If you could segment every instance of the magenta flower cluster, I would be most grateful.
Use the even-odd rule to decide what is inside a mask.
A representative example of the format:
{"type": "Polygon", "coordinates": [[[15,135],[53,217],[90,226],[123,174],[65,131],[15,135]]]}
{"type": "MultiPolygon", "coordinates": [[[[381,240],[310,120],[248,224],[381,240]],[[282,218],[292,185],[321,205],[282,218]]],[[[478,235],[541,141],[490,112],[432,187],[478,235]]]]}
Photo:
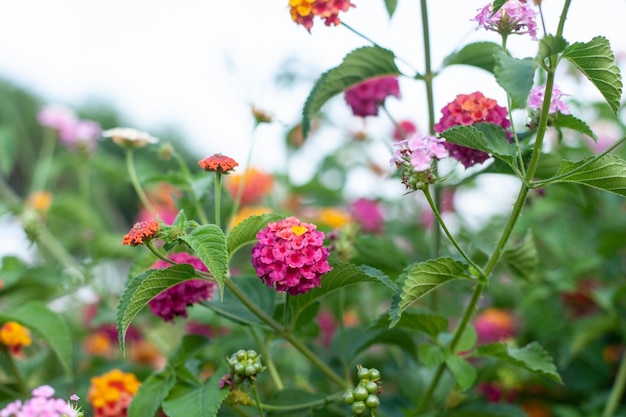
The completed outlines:
{"type": "MultiPolygon", "coordinates": [[[[562,114],[569,114],[569,106],[560,99],[567,94],[563,94],[557,86],[553,86],[549,110],[549,114],[561,113],[562,114]]],[[[533,110],[540,110],[543,104],[545,93],[545,85],[541,85],[534,88],[530,91],[528,102],[528,107],[533,110]]]]}
{"type": "Polygon", "coordinates": [[[95,149],[97,141],[101,136],[101,128],[99,124],[90,120],[79,119],[72,110],[64,107],[56,106],[46,106],[39,111],[37,117],[39,122],[42,126],[50,128],[56,131],[60,142],[66,147],[72,149],[76,149],[81,147],[90,152],[95,149]]]}
{"type": "Polygon", "coordinates": [[[537,12],[524,1],[520,0],[508,0],[494,15],[493,10],[493,3],[485,5],[472,20],[478,23],[477,30],[483,28],[490,31],[494,31],[506,36],[510,34],[529,34],[533,40],[537,40],[537,25],[535,20],[537,12]]]}
{"type": "Polygon", "coordinates": [[[448,152],[444,145],[445,139],[432,136],[423,136],[415,134],[408,139],[392,144],[398,148],[394,153],[394,157],[390,160],[390,164],[394,164],[399,168],[408,164],[416,172],[423,172],[428,171],[431,167],[431,161],[435,159],[439,160],[448,157],[448,152]]]}
{"type": "Polygon", "coordinates": [[[292,216],[276,222],[271,222],[255,236],[259,240],[252,250],[252,262],[257,274],[265,284],[279,292],[286,292],[291,295],[301,294],[321,285],[321,277],[332,269],[328,262],[329,250],[324,245],[324,233],[316,230],[316,225],[303,222],[292,216]]]}
{"type": "Polygon", "coordinates": [[[384,220],[382,211],[380,205],[374,200],[363,198],[359,198],[351,204],[350,210],[350,214],[360,227],[363,232],[377,234],[382,233],[384,228],[384,220]]]}
{"type": "MultiPolygon", "coordinates": [[[[216,285],[212,282],[199,279],[194,279],[177,284],[161,293],[149,302],[149,305],[153,314],[160,317],[165,321],[172,321],[177,316],[185,318],[188,316],[187,311],[187,307],[204,300],[210,299],[216,285]]],[[[189,264],[199,271],[209,272],[208,268],[204,265],[200,259],[186,252],[179,252],[171,255],[170,258],[173,262],[180,264],[189,264]]],[[[171,265],[160,259],[151,268],[165,268],[171,265]]]]}
{"type": "Polygon", "coordinates": [[[32,392],[32,397],[24,402],[17,400],[9,404],[0,411],[0,417],[78,417],[78,412],[66,401],[59,398],[53,398],[55,390],[46,384],[36,388],[32,392]]]}
{"type": "Polygon", "coordinates": [[[378,115],[378,109],[384,102],[388,96],[400,97],[399,83],[397,77],[389,76],[384,76],[367,80],[350,88],[345,91],[344,96],[346,102],[351,108],[354,115],[362,117],[378,115]]]}

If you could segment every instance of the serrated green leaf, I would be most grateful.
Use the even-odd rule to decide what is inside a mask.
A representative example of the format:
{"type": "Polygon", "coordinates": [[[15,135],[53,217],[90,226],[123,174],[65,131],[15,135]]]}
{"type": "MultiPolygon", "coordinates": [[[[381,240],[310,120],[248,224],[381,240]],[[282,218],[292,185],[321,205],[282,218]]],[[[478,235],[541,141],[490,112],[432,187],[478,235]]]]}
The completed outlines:
{"type": "Polygon", "coordinates": [[[496,343],[484,345],[477,348],[476,355],[483,356],[494,357],[508,362],[538,374],[546,376],[557,382],[562,383],[561,378],[554,364],[553,360],[538,342],[533,342],[521,348],[508,345],[504,343],[496,343]]]}
{"type": "Polygon", "coordinates": [[[445,355],[441,347],[437,345],[431,344],[421,344],[419,347],[419,358],[422,363],[428,368],[433,368],[439,365],[445,361],[445,355]]]}
{"type": "Polygon", "coordinates": [[[538,255],[534,239],[532,232],[528,232],[520,244],[513,248],[505,250],[502,255],[502,259],[506,264],[514,275],[525,280],[530,280],[534,277],[538,263],[538,255]]]}
{"type": "Polygon", "coordinates": [[[215,279],[220,289],[220,295],[223,299],[223,292],[224,282],[228,274],[228,249],[226,237],[221,229],[217,225],[211,224],[198,227],[190,233],[179,238],[187,243],[193,250],[196,256],[200,258],[215,279]]]}
{"type": "Polygon", "coordinates": [[[371,78],[383,76],[392,76],[401,74],[395,63],[395,57],[392,51],[376,46],[360,47],[346,55],[340,65],[326,72],[318,79],[305,102],[303,109],[302,136],[306,139],[310,130],[311,122],[317,113],[328,100],[352,86],[371,78]]]}
{"type": "Polygon", "coordinates": [[[537,61],[542,62],[547,58],[558,54],[564,51],[568,44],[566,40],[561,37],[557,37],[552,35],[546,35],[539,41],[539,52],[537,56],[537,61]]]}
{"type": "Polygon", "coordinates": [[[533,84],[534,77],[536,66],[535,60],[531,58],[517,59],[508,55],[501,50],[497,50],[494,54],[495,61],[494,72],[497,83],[504,89],[505,89],[511,98],[513,108],[525,108],[527,104],[528,96],[533,84]]]}
{"type": "Polygon", "coordinates": [[[494,56],[495,51],[502,49],[498,44],[491,42],[477,42],[466,45],[460,50],[449,55],[444,59],[443,64],[444,67],[455,65],[467,65],[476,67],[493,73],[496,62],[494,56]]]}
{"type": "Polygon", "coordinates": [[[182,385],[178,385],[173,388],[162,405],[165,413],[170,417],[216,417],[223,401],[227,397],[230,392],[229,388],[224,389],[220,389],[219,384],[219,380],[226,374],[227,370],[225,364],[221,364],[210,379],[204,383],[196,386],[182,385]]]}
{"type": "Polygon", "coordinates": [[[28,328],[46,343],[58,358],[65,373],[71,380],[73,373],[73,367],[72,342],[69,328],[64,320],[57,314],[52,311],[43,303],[37,301],[33,301],[17,308],[10,313],[0,313],[0,320],[7,321],[14,321],[28,328]]]}
{"type": "Polygon", "coordinates": [[[390,18],[393,16],[397,7],[398,0],[384,0],[386,9],[390,18]]]}
{"type": "Polygon", "coordinates": [[[448,142],[474,149],[480,150],[490,154],[504,162],[511,167],[515,167],[515,158],[516,150],[515,146],[507,141],[505,132],[502,128],[494,124],[488,123],[479,123],[475,125],[459,126],[453,127],[441,133],[441,136],[445,138],[448,142]]]}
{"type": "MultiPolygon", "coordinates": [[[[467,273],[468,269],[468,265],[450,258],[433,259],[420,263],[409,271],[402,290],[401,299],[399,306],[399,315],[410,305],[434,289],[450,281],[457,279],[471,279],[467,273]]],[[[398,315],[397,320],[392,317],[392,325],[395,325],[399,319],[398,315]]]]}
{"type": "Polygon", "coordinates": [[[600,158],[593,156],[578,162],[563,161],[555,177],[560,177],[554,182],[568,182],[580,184],[626,196],[626,161],[616,155],[608,154],[600,158]]]}
{"type": "Polygon", "coordinates": [[[238,223],[229,233],[227,237],[228,256],[231,257],[241,247],[256,241],[256,234],[262,229],[266,227],[268,223],[276,221],[282,218],[282,217],[276,214],[264,214],[251,216],[238,223]]]}
{"type": "Polygon", "coordinates": [[[140,386],[133,398],[128,409],[128,417],[151,417],[155,415],[164,400],[176,382],[176,376],[170,368],[166,368],[162,371],[151,374],[140,386]]]}
{"type": "Polygon", "coordinates": [[[384,273],[380,270],[372,267],[368,265],[360,265],[359,269],[385,286],[395,293],[400,293],[401,289],[384,273]]]}
{"type": "MultiPolygon", "coordinates": [[[[413,331],[418,331],[424,333],[429,336],[434,338],[441,333],[449,329],[448,320],[443,316],[432,313],[424,313],[417,311],[411,311],[411,309],[407,309],[402,315],[401,317],[394,327],[399,327],[413,331]]],[[[376,321],[375,326],[378,327],[390,327],[390,314],[384,314],[376,321]]]]}
{"type": "Polygon", "coordinates": [[[139,311],[147,305],[149,301],[162,292],[173,286],[185,281],[192,279],[197,278],[194,268],[188,264],[177,264],[164,269],[153,269],[131,279],[128,283],[120,299],[117,310],[117,327],[120,345],[123,354],[125,351],[125,334],[130,324],[139,311]]]}
{"type": "Polygon", "coordinates": [[[465,390],[472,386],[476,379],[477,375],[476,369],[468,362],[464,359],[454,354],[450,354],[446,356],[445,361],[448,368],[455,378],[461,390],[465,390]]]}
{"type": "Polygon", "coordinates": [[[567,59],[581,71],[596,87],[605,99],[616,116],[620,105],[623,86],[619,67],[615,64],[615,58],[609,42],[605,37],[599,36],[594,38],[588,43],[577,42],[567,47],[562,56],[567,59]]]}
{"type": "Polygon", "coordinates": [[[597,136],[585,122],[569,114],[563,114],[559,113],[553,125],[559,128],[566,128],[574,130],[586,135],[592,138],[597,142],[597,136]]]}

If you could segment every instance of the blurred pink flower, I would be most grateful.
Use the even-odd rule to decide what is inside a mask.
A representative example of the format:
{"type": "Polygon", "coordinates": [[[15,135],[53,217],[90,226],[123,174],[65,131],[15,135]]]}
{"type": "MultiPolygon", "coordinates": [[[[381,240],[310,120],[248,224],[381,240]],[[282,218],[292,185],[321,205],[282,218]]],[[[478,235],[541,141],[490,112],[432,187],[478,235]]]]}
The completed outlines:
{"type": "Polygon", "coordinates": [[[385,76],[367,80],[350,88],[345,91],[344,96],[346,102],[351,108],[354,115],[362,117],[378,115],[378,107],[382,105],[388,96],[400,97],[399,85],[397,77],[393,76],[385,76]]]}
{"type": "Polygon", "coordinates": [[[514,0],[508,0],[494,15],[493,10],[493,3],[485,5],[472,20],[478,22],[477,30],[483,28],[489,31],[494,31],[506,36],[510,34],[529,34],[533,40],[537,40],[537,25],[535,19],[537,14],[533,8],[526,4],[526,1],[514,0]]]}
{"type": "Polygon", "coordinates": [[[403,140],[415,134],[418,130],[416,125],[412,122],[408,120],[403,120],[398,123],[394,128],[392,137],[397,141],[403,140]]]}
{"type": "Polygon", "coordinates": [[[510,311],[492,307],[485,310],[476,317],[473,322],[477,335],[479,344],[499,342],[515,337],[518,329],[517,320],[510,311]]]}
{"type": "Polygon", "coordinates": [[[318,17],[322,19],[326,26],[337,25],[341,22],[338,16],[340,12],[346,12],[351,7],[356,7],[348,0],[289,0],[290,13],[294,21],[298,24],[302,25],[310,32],[314,22],[314,17],[318,17]]]}
{"type": "Polygon", "coordinates": [[[594,153],[602,153],[611,146],[624,135],[622,128],[617,123],[606,120],[601,120],[591,124],[591,129],[597,134],[597,141],[590,137],[586,137],[588,145],[594,153]]]}
{"type": "MultiPolygon", "coordinates": [[[[558,112],[562,114],[569,114],[569,106],[560,99],[567,94],[562,93],[556,85],[553,86],[550,104],[549,113],[553,114],[558,112]]],[[[534,87],[530,92],[528,102],[528,108],[535,110],[540,111],[543,104],[545,93],[545,85],[534,87]]]]}
{"type": "Polygon", "coordinates": [[[384,221],[380,205],[376,201],[364,198],[360,198],[353,202],[350,209],[351,214],[353,218],[359,225],[362,231],[375,234],[382,233],[384,228],[384,221]]]}
{"type": "Polygon", "coordinates": [[[51,387],[47,385],[43,385],[36,388],[32,391],[32,397],[23,403],[19,400],[12,402],[0,411],[0,417],[77,417],[78,413],[67,401],[62,399],[53,397],[55,390],[51,387]]]}
{"type": "Polygon", "coordinates": [[[40,124],[56,131],[61,144],[70,149],[75,150],[81,148],[92,153],[95,149],[97,142],[101,137],[101,128],[99,124],[90,120],[83,120],[78,118],[73,111],[67,108],[58,106],[45,106],[39,112],[37,117],[40,124]]]}

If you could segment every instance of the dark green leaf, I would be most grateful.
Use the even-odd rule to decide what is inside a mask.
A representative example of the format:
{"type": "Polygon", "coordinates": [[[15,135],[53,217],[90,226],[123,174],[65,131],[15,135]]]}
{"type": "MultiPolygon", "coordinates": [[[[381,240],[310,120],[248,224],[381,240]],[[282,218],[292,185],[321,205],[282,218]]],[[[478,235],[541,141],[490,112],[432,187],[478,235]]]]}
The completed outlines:
{"type": "Polygon", "coordinates": [[[445,361],[448,368],[454,376],[461,390],[465,390],[472,386],[472,385],[476,379],[477,375],[476,369],[468,362],[455,354],[450,354],[446,356],[445,361]]]}
{"type": "Polygon", "coordinates": [[[505,133],[503,129],[496,125],[488,123],[479,123],[475,125],[459,126],[453,127],[440,134],[449,142],[488,153],[513,167],[515,163],[516,147],[507,141],[505,133]]]}
{"type": "Polygon", "coordinates": [[[467,65],[476,67],[490,72],[494,72],[495,63],[494,52],[502,48],[498,44],[491,42],[477,42],[466,45],[460,50],[449,55],[444,59],[443,64],[444,67],[455,65],[467,65]]]}
{"type": "Polygon", "coordinates": [[[395,63],[395,57],[393,52],[377,46],[367,46],[355,50],[346,55],[340,65],[326,72],[317,80],[306,101],[303,108],[302,135],[306,139],[310,130],[311,122],[317,113],[328,100],[348,88],[368,79],[383,76],[402,75],[395,63]]]}
{"type": "Polygon", "coordinates": [[[547,58],[560,53],[563,52],[568,45],[568,42],[561,37],[556,37],[552,35],[546,35],[540,40],[539,47],[539,52],[537,58],[538,62],[543,62],[547,58]]]}
{"type": "Polygon", "coordinates": [[[211,274],[219,285],[221,298],[223,298],[223,291],[224,281],[227,277],[228,273],[228,251],[226,238],[222,230],[217,225],[209,224],[196,228],[189,234],[182,236],[181,239],[187,243],[192,248],[194,252],[202,261],[209,270],[211,274]]]}
{"type": "Polygon", "coordinates": [[[266,227],[268,223],[276,221],[282,218],[282,217],[275,214],[264,214],[251,216],[238,223],[230,232],[227,237],[228,256],[231,257],[240,248],[245,245],[256,241],[256,234],[262,229],[266,227]]]}
{"type": "Polygon", "coordinates": [[[577,42],[567,47],[562,55],[573,64],[596,86],[616,115],[620,105],[623,86],[619,67],[615,64],[615,58],[609,42],[605,37],[598,36],[593,38],[590,42],[585,43],[577,42]]]}
{"type": "Polygon", "coordinates": [[[57,314],[53,312],[43,303],[36,301],[32,301],[22,306],[17,308],[10,313],[0,313],[0,320],[7,321],[14,321],[28,328],[40,337],[52,350],[59,360],[63,369],[68,377],[72,379],[73,357],[72,353],[73,347],[69,329],[65,321],[57,314]]]}
{"type": "Polygon", "coordinates": [[[445,361],[445,356],[444,352],[440,346],[432,344],[421,344],[419,347],[419,358],[422,363],[428,368],[433,368],[439,365],[445,361]]]}
{"type": "Polygon", "coordinates": [[[493,403],[479,404],[473,403],[451,411],[448,415],[450,417],[528,417],[528,414],[518,406],[509,404],[493,403]]]}
{"type": "Polygon", "coordinates": [[[530,58],[518,59],[512,57],[500,50],[497,50],[494,55],[496,63],[494,69],[496,80],[501,87],[505,89],[511,98],[513,108],[525,108],[527,104],[528,96],[533,84],[534,75],[536,67],[536,63],[534,59],[530,58]]]}
{"type": "Polygon", "coordinates": [[[12,129],[7,127],[0,127],[0,173],[6,177],[8,177],[8,175],[13,168],[13,165],[19,160],[16,156],[18,151],[18,146],[17,139],[12,129]]]}
{"type": "Polygon", "coordinates": [[[532,279],[534,277],[538,263],[538,255],[533,235],[530,231],[524,238],[521,243],[514,248],[508,249],[503,252],[502,259],[507,265],[513,274],[520,278],[528,280],[532,279]]]}
{"type": "Polygon", "coordinates": [[[412,357],[416,356],[418,348],[414,340],[411,335],[403,330],[397,329],[386,329],[382,330],[359,327],[351,327],[337,333],[334,338],[331,345],[331,350],[338,356],[345,358],[351,362],[355,361],[358,354],[370,347],[379,344],[394,345],[399,347],[412,357]]]}
{"type": "Polygon", "coordinates": [[[616,155],[607,154],[600,158],[593,156],[578,162],[563,161],[558,171],[555,176],[563,176],[554,182],[569,182],[582,184],[621,195],[626,197],[626,161],[616,155]]]}
{"type": "MultiPolygon", "coordinates": [[[[431,313],[424,313],[407,309],[402,315],[400,319],[394,326],[413,331],[418,331],[434,338],[441,333],[447,330],[449,326],[446,318],[440,315],[431,313]]],[[[390,327],[390,314],[383,314],[377,321],[375,325],[377,327],[390,327]]]]}
{"type": "Polygon", "coordinates": [[[176,376],[169,367],[161,372],[153,373],[140,385],[139,389],[131,401],[128,411],[128,417],[153,417],[156,413],[164,400],[176,382],[176,376]]]}
{"type": "Polygon", "coordinates": [[[504,343],[496,343],[480,346],[476,351],[477,356],[488,356],[498,358],[526,369],[535,373],[549,377],[557,382],[562,383],[561,378],[549,354],[545,351],[541,345],[536,342],[533,342],[521,348],[508,345],[504,343]]]}
{"type": "Polygon", "coordinates": [[[398,0],[384,0],[385,2],[385,6],[390,18],[392,17],[397,7],[398,0]]]}
{"type": "Polygon", "coordinates": [[[563,114],[559,113],[554,125],[560,128],[566,128],[574,130],[586,135],[592,138],[597,142],[597,136],[590,128],[585,122],[571,115],[567,114],[563,114]]]}
{"type": "Polygon", "coordinates": [[[492,14],[493,14],[497,13],[508,0],[494,0],[493,5],[493,9],[492,14]]]}

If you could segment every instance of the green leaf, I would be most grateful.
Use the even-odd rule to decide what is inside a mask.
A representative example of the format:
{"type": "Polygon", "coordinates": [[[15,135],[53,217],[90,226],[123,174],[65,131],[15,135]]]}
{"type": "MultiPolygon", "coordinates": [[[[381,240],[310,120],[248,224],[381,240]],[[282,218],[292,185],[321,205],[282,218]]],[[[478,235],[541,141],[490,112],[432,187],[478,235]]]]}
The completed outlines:
{"type": "Polygon", "coordinates": [[[385,76],[402,75],[394,62],[395,57],[392,51],[376,46],[360,47],[346,55],[340,65],[326,72],[317,80],[306,101],[303,108],[302,135],[306,139],[310,130],[311,121],[326,102],[336,95],[348,88],[371,78],[385,76]]]}
{"type": "Polygon", "coordinates": [[[153,269],[131,279],[128,283],[120,299],[117,310],[117,327],[120,345],[123,354],[125,351],[125,334],[130,324],[139,311],[147,305],[149,301],[162,292],[175,285],[191,279],[197,278],[196,272],[192,266],[188,264],[173,265],[165,269],[153,269]]]}
{"type": "Polygon", "coordinates": [[[452,127],[440,134],[449,142],[488,153],[508,164],[509,166],[514,167],[515,161],[516,150],[515,146],[507,141],[505,132],[502,128],[494,124],[488,123],[479,123],[475,125],[459,126],[452,127]]]}
{"type": "Polygon", "coordinates": [[[476,379],[477,375],[476,369],[468,362],[455,354],[450,354],[446,356],[445,361],[448,368],[452,373],[456,380],[461,390],[465,390],[472,386],[476,379]]]}
{"type": "Polygon", "coordinates": [[[128,417],[150,417],[154,416],[160,407],[163,401],[170,391],[176,382],[176,376],[170,368],[166,368],[165,370],[151,374],[145,381],[143,381],[131,402],[128,411],[128,417]]]}
{"type": "MultiPolygon", "coordinates": [[[[395,325],[395,327],[400,327],[408,330],[421,332],[434,338],[441,333],[447,331],[449,327],[447,319],[443,316],[436,314],[424,312],[414,311],[407,309],[395,325]]],[[[390,327],[390,318],[391,314],[383,314],[376,322],[375,327],[390,327]]]]}
{"type": "Polygon", "coordinates": [[[476,355],[483,356],[494,357],[516,365],[540,375],[546,376],[557,382],[562,383],[561,378],[554,364],[553,360],[538,342],[533,342],[521,348],[508,345],[504,343],[496,343],[484,345],[477,348],[476,355]]]}
{"type": "Polygon", "coordinates": [[[392,17],[397,7],[398,0],[384,0],[385,2],[385,6],[390,18],[392,17]]]}
{"type": "Polygon", "coordinates": [[[422,363],[428,368],[433,368],[439,365],[445,361],[445,356],[444,352],[440,346],[432,344],[420,344],[419,349],[419,358],[422,363]]]}
{"type": "Polygon", "coordinates": [[[331,351],[335,353],[338,357],[343,357],[352,362],[357,361],[356,356],[361,352],[372,346],[379,344],[392,345],[399,347],[410,356],[415,357],[418,348],[413,338],[408,332],[398,329],[387,329],[381,330],[373,328],[353,327],[344,329],[343,334],[337,333],[333,339],[331,346],[331,351]]]}
{"type": "Polygon", "coordinates": [[[14,164],[18,162],[17,154],[18,150],[18,142],[13,130],[8,127],[0,126],[0,173],[6,177],[8,177],[8,175],[13,168],[14,164]]]}
{"type": "Polygon", "coordinates": [[[537,61],[542,62],[547,58],[558,54],[564,51],[568,44],[566,40],[561,37],[557,37],[552,35],[546,35],[539,41],[539,52],[537,57],[537,61]]]}
{"type": "Polygon", "coordinates": [[[513,108],[526,108],[529,93],[532,87],[536,66],[535,60],[531,58],[517,59],[510,56],[498,49],[494,55],[496,63],[494,69],[496,80],[501,87],[505,89],[510,96],[512,101],[513,108]]]}
{"type": "Polygon", "coordinates": [[[433,259],[420,263],[409,271],[403,287],[397,317],[392,317],[392,327],[396,325],[402,313],[408,306],[439,286],[456,279],[471,279],[467,273],[469,266],[459,261],[456,261],[451,258],[440,258],[433,259]]]}
{"type": "Polygon", "coordinates": [[[517,405],[496,403],[488,403],[484,404],[476,403],[470,403],[451,411],[448,415],[448,417],[528,417],[527,413],[517,405]]]}
{"type": "Polygon", "coordinates": [[[230,389],[220,389],[219,385],[219,381],[227,372],[225,364],[221,364],[210,379],[204,383],[198,386],[178,385],[173,388],[162,405],[164,412],[170,417],[216,417],[222,403],[229,393],[230,389]]]}
{"type": "Polygon", "coordinates": [[[493,8],[492,15],[498,12],[502,7],[508,0],[494,0],[493,4],[493,8]]]}
{"type": "Polygon", "coordinates": [[[225,235],[221,229],[215,224],[208,224],[195,229],[190,233],[181,237],[193,250],[196,256],[198,256],[209,270],[211,274],[219,285],[221,298],[223,298],[223,292],[224,282],[228,274],[228,249],[225,235]]]}
{"type": "Polygon", "coordinates": [[[626,196],[626,161],[616,155],[608,154],[599,158],[592,156],[581,161],[577,162],[563,161],[555,177],[562,177],[555,180],[555,182],[568,182],[581,184],[618,194],[622,196],[626,196]]]}
{"type": "Polygon", "coordinates": [[[460,50],[449,55],[444,59],[443,64],[444,67],[455,65],[467,65],[476,67],[493,73],[496,62],[494,56],[494,52],[502,48],[498,44],[491,42],[477,42],[466,45],[460,50]]]}
{"type": "Polygon", "coordinates": [[[256,234],[262,229],[266,227],[268,223],[281,219],[282,217],[275,214],[264,214],[251,216],[238,223],[230,232],[227,237],[228,256],[231,257],[237,250],[246,245],[256,241],[256,234]]]}
{"type": "Polygon", "coordinates": [[[14,321],[28,328],[41,338],[52,350],[59,360],[63,369],[68,377],[72,379],[73,359],[72,351],[73,346],[69,329],[66,322],[56,313],[52,311],[43,303],[37,301],[33,301],[17,308],[10,313],[0,313],[0,320],[5,321],[14,321]]]}
{"type": "Polygon", "coordinates": [[[563,56],[567,59],[574,65],[593,83],[603,96],[616,116],[620,105],[623,86],[619,67],[615,64],[615,58],[609,42],[605,37],[598,36],[586,43],[576,42],[565,49],[563,56]]]}
{"type": "Polygon", "coordinates": [[[585,122],[571,115],[558,113],[554,126],[561,128],[566,128],[577,131],[588,136],[592,138],[597,142],[597,136],[585,122]]]}
{"type": "Polygon", "coordinates": [[[528,232],[520,244],[514,248],[508,249],[503,252],[502,258],[513,274],[522,279],[530,280],[535,277],[536,268],[538,264],[538,255],[534,239],[532,232],[528,232]]]}

